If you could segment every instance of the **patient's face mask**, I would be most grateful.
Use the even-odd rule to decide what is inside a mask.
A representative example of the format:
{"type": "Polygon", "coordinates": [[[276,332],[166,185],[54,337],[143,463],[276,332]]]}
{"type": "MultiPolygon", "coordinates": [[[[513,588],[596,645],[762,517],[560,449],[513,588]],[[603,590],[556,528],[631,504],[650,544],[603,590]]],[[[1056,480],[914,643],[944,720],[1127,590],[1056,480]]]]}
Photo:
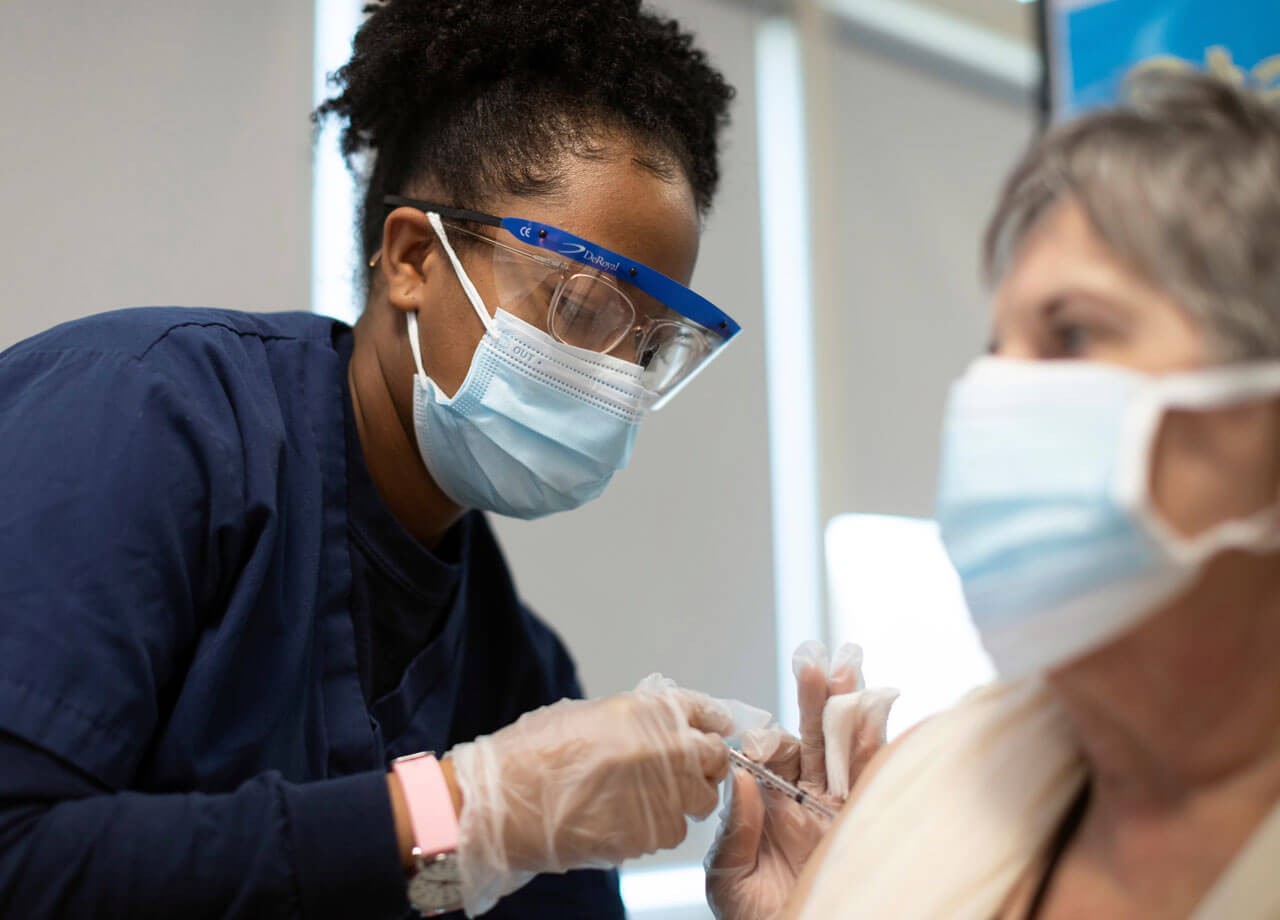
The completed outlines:
{"type": "Polygon", "coordinates": [[[600,495],[616,471],[625,467],[632,451],[639,423],[654,395],[641,384],[642,366],[564,343],[500,308],[491,316],[453,250],[437,213],[427,217],[486,331],[473,356],[467,376],[455,394],[449,398],[423,371],[415,313],[407,314],[408,333],[415,364],[413,420],[419,452],[429,472],[448,497],[464,508],[475,508],[526,519],[574,508],[600,495]]]}
{"type": "Polygon", "coordinates": [[[971,616],[1002,677],[1011,678],[1055,668],[1110,641],[1188,588],[1207,561],[1227,548],[1266,551],[1280,548],[1280,516],[1272,504],[1242,518],[1223,521],[1192,537],[1179,536],[1153,505],[1150,486],[1153,451],[1162,420],[1169,410],[1208,410],[1257,402],[1280,396],[1280,363],[1241,365],[1154,377],[1102,363],[981,358],[952,387],[945,419],[936,512],[943,542],[960,575],[971,616]]]}

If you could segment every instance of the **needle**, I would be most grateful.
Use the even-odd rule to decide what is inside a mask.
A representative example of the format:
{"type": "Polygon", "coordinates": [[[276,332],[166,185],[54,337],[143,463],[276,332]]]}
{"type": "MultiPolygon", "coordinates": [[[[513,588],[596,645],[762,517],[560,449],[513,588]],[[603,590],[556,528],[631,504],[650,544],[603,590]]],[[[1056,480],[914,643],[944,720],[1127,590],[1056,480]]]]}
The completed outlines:
{"type": "Polygon", "coordinates": [[[735,749],[729,748],[729,758],[732,763],[748,771],[763,785],[782,793],[804,807],[827,819],[831,820],[836,817],[836,812],[808,793],[764,767],[752,761],[735,749]]]}

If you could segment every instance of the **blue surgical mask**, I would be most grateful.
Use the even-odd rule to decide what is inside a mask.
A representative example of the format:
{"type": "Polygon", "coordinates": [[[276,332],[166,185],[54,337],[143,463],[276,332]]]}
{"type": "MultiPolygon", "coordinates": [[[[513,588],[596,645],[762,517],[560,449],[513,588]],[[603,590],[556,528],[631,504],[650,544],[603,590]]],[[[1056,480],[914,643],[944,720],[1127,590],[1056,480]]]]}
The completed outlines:
{"type": "Polygon", "coordinates": [[[527,519],[574,508],[601,495],[614,473],[627,465],[642,416],[654,397],[639,383],[642,367],[613,357],[569,346],[500,308],[491,316],[459,261],[436,214],[427,216],[486,331],[472,358],[468,374],[455,394],[450,398],[426,375],[421,362],[416,313],[407,314],[408,334],[417,372],[414,381],[414,428],[419,451],[428,470],[445,494],[459,505],[527,519]]]}
{"type": "Polygon", "coordinates": [[[1001,676],[1011,678],[1060,666],[1113,639],[1186,589],[1209,559],[1229,547],[1262,551],[1280,546],[1280,522],[1272,507],[1244,519],[1225,521],[1190,539],[1173,532],[1152,504],[1149,485],[1152,452],[1161,419],[1169,409],[1211,409],[1280,395],[1280,365],[1274,363],[1236,366],[1156,377],[1094,362],[1038,362],[983,357],[953,386],[945,417],[936,513],[943,542],[959,573],[973,621],[1001,676]]]}

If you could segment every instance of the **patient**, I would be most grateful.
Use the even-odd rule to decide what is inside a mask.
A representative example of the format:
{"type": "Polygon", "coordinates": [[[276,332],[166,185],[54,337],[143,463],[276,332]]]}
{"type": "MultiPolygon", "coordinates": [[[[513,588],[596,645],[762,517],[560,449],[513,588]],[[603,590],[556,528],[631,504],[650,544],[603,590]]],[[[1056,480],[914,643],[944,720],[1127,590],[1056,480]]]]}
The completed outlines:
{"type": "Polygon", "coordinates": [[[944,430],[937,513],[945,545],[961,576],[973,618],[1002,678],[883,749],[862,772],[839,819],[812,855],[799,848],[788,860],[804,873],[772,877],[773,899],[760,897],[750,858],[726,865],[723,847],[709,858],[708,892],[719,916],[734,920],[868,918],[872,919],[1280,918],[1280,113],[1210,77],[1164,74],[1134,84],[1131,104],[1059,127],[1034,144],[1008,181],[987,235],[986,268],[994,286],[991,355],[976,362],[952,389],[944,430]]]}

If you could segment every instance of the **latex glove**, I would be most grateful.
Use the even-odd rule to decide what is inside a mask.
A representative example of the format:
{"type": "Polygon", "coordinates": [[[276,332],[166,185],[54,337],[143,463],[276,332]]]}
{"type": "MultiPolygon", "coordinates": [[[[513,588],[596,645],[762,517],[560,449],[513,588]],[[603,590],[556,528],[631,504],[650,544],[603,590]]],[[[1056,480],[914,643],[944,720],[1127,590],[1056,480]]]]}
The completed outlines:
{"type": "MultiPolygon", "coordinates": [[[[792,657],[799,699],[801,733],[799,739],[776,727],[743,734],[742,753],[838,810],[861,767],[884,742],[886,717],[897,692],[862,690],[861,649],[854,645],[843,646],[830,664],[821,644],[804,643],[792,657]],[[826,737],[823,715],[833,703],[842,703],[841,716],[831,727],[850,731],[850,737],[826,737]],[[843,762],[834,763],[841,775],[828,777],[828,742],[833,742],[843,754],[843,762]],[[845,790],[834,794],[832,784],[845,790]]],[[[734,769],[729,800],[719,832],[706,861],[708,901],[716,917],[725,920],[768,920],[779,915],[805,864],[830,826],[830,822],[778,792],[759,786],[748,772],[734,769]]]]}
{"type": "Polygon", "coordinates": [[[720,735],[731,735],[734,726],[726,704],[653,675],[631,692],[596,701],[565,700],[528,713],[500,731],[454,748],[450,754],[463,798],[458,856],[465,912],[475,917],[539,873],[614,866],[630,858],[678,845],[686,834],[686,815],[704,818],[718,805],[718,785],[728,771],[727,749],[720,735]]]}

